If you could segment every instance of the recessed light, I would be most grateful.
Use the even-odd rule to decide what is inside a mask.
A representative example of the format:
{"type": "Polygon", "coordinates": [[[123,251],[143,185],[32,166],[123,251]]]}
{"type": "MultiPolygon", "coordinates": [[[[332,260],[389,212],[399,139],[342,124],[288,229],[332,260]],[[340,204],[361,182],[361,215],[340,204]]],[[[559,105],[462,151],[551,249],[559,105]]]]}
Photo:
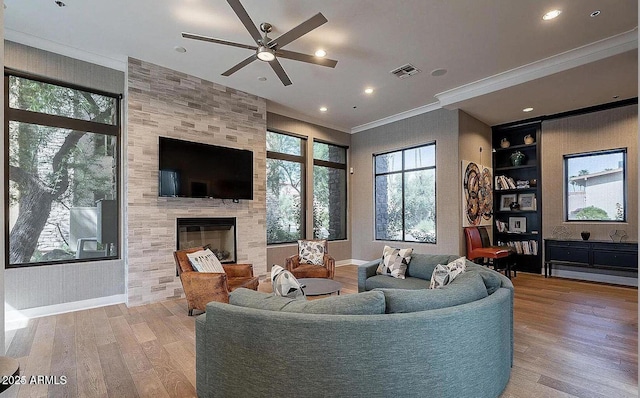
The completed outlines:
{"type": "Polygon", "coordinates": [[[557,17],[561,14],[562,11],[558,9],[556,9],[548,12],[541,18],[544,20],[549,20],[553,19],[557,17]]]}
{"type": "Polygon", "coordinates": [[[321,107],[318,109],[322,112],[325,112],[329,109],[326,107],[321,107]]]}
{"type": "Polygon", "coordinates": [[[263,76],[261,76],[257,78],[257,80],[262,82],[267,81],[267,78],[263,76]]]}
{"type": "Polygon", "coordinates": [[[319,49],[314,53],[316,57],[325,57],[327,54],[325,50],[321,49],[319,49]]]}
{"type": "Polygon", "coordinates": [[[618,95],[614,95],[612,98],[614,99],[618,99],[620,97],[618,95]]]}
{"type": "Polygon", "coordinates": [[[431,72],[431,76],[436,77],[442,76],[446,74],[447,72],[447,70],[442,68],[438,69],[436,69],[431,72]]]}
{"type": "Polygon", "coordinates": [[[183,53],[185,53],[187,51],[186,48],[185,48],[181,46],[175,46],[174,49],[176,52],[183,53]]]}
{"type": "Polygon", "coordinates": [[[590,17],[596,17],[601,14],[601,11],[599,10],[595,10],[597,11],[593,11],[590,15],[590,17]]]}
{"type": "Polygon", "coordinates": [[[531,107],[526,107],[528,108],[524,108],[523,111],[524,112],[529,112],[533,111],[533,108],[531,107]]]}
{"type": "Polygon", "coordinates": [[[369,87],[367,88],[363,91],[367,94],[372,94],[374,90],[373,88],[369,87]]]}

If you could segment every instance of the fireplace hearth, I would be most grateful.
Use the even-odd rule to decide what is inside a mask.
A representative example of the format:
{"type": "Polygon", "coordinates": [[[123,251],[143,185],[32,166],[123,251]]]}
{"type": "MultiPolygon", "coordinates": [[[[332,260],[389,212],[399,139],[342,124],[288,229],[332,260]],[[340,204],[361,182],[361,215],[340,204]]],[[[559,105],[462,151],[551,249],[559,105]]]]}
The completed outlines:
{"type": "Polygon", "coordinates": [[[196,247],[200,247],[205,246],[211,249],[222,263],[235,263],[237,258],[236,245],[236,218],[177,218],[177,249],[181,250],[196,247]]]}

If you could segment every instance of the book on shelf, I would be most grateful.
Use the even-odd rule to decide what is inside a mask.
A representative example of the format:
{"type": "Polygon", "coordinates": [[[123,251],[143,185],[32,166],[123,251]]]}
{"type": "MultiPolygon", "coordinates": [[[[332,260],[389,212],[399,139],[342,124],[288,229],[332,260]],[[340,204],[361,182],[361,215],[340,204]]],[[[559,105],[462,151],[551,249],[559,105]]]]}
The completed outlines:
{"type": "Polygon", "coordinates": [[[508,232],[508,224],[504,222],[497,220],[495,221],[498,232],[508,232]]]}
{"type": "Polygon", "coordinates": [[[497,175],[499,176],[495,176],[495,189],[498,190],[516,189],[516,184],[513,178],[503,175],[497,175]]]}
{"type": "MultiPolygon", "coordinates": [[[[513,248],[517,254],[526,255],[538,255],[538,242],[535,240],[525,240],[523,241],[510,241],[506,242],[506,246],[513,248]]],[[[505,245],[501,243],[503,242],[499,242],[499,245],[505,245]]]]}

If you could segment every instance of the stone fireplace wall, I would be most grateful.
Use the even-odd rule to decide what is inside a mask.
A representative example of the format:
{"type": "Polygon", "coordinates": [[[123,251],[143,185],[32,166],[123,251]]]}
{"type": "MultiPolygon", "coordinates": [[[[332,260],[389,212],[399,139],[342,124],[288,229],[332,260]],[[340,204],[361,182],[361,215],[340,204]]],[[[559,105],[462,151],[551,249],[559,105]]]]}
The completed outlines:
{"type": "Polygon", "coordinates": [[[126,206],[125,213],[125,256],[127,267],[127,294],[129,307],[183,296],[181,284],[176,275],[173,253],[176,247],[176,219],[180,217],[236,217],[238,263],[253,263],[255,275],[266,275],[266,101],[262,98],[136,59],[128,59],[127,121],[125,175],[126,206]],[[158,139],[159,135],[168,137],[209,144],[252,150],[254,158],[254,199],[235,202],[216,199],[158,198],[158,139]]]}

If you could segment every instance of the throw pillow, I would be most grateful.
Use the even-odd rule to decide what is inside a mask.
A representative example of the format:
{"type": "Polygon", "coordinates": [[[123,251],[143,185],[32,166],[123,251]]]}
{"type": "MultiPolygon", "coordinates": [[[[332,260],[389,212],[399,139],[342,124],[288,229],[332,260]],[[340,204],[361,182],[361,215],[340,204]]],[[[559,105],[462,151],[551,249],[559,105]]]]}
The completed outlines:
{"type": "Polygon", "coordinates": [[[306,300],[306,297],[302,288],[302,286],[292,273],[278,265],[273,265],[271,275],[272,286],[274,295],[286,297],[294,299],[299,299],[306,300]]]}
{"type": "Polygon", "coordinates": [[[326,240],[308,241],[310,240],[298,240],[299,252],[299,262],[304,264],[323,265],[324,263],[324,259],[326,240]]]}
{"type": "Polygon", "coordinates": [[[402,249],[394,248],[386,245],[383,250],[383,254],[382,259],[377,269],[377,274],[390,276],[401,279],[405,279],[405,273],[408,265],[411,260],[413,248],[402,249]]]}
{"type": "Polygon", "coordinates": [[[192,253],[188,253],[187,256],[192,266],[196,271],[201,272],[221,273],[225,273],[225,271],[216,255],[209,249],[201,250],[192,253]]]}
{"type": "Polygon", "coordinates": [[[436,289],[445,286],[455,279],[461,273],[465,272],[466,268],[466,257],[461,257],[446,265],[446,266],[439,264],[435,268],[431,277],[430,289],[436,289]]]}

